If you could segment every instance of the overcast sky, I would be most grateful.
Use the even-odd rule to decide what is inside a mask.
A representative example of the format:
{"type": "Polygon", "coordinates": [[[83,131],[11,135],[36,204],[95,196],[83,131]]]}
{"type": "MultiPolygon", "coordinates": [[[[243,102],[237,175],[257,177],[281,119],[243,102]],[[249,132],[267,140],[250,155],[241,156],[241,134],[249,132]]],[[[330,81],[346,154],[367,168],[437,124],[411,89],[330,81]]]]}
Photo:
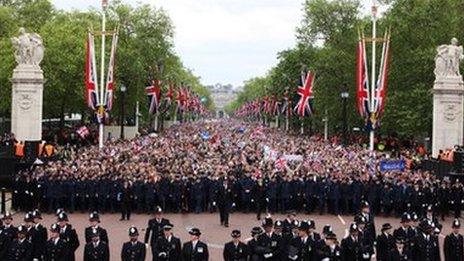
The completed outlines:
{"type": "MultiPolygon", "coordinates": [[[[242,85],[243,81],[255,76],[262,76],[277,62],[276,55],[279,51],[295,46],[295,29],[299,24],[302,17],[302,6],[303,0],[125,0],[125,2],[135,4],[139,2],[151,4],[166,10],[173,21],[175,28],[175,49],[186,66],[192,69],[196,75],[200,76],[203,84],[230,83],[236,86],[242,85]]],[[[91,5],[97,7],[102,3],[98,0],[52,0],[58,9],[86,9],[91,5]]]]}

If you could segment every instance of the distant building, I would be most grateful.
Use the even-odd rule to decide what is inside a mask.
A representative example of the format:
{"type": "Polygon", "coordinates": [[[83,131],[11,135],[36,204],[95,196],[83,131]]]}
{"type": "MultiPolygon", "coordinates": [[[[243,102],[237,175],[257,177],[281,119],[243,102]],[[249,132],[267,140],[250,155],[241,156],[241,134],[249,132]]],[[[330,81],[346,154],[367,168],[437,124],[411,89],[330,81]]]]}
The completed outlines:
{"type": "Polygon", "coordinates": [[[239,90],[235,89],[232,85],[228,84],[228,85],[217,84],[209,86],[206,86],[209,90],[215,106],[216,108],[216,116],[219,117],[223,117],[224,113],[224,111],[227,105],[235,100],[238,94],[239,90]]]}

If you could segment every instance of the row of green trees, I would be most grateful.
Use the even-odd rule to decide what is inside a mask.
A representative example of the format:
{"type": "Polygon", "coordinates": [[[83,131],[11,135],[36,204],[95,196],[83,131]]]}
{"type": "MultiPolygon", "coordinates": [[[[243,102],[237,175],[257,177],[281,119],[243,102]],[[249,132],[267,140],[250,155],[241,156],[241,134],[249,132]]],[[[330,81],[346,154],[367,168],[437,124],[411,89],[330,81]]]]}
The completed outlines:
{"type": "MultiPolygon", "coordinates": [[[[44,118],[63,118],[66,113],[81,113],[88,116],[93,114],[86,106],[84,100],[84,79],[85,45],[88,29],[92,28],[96,31],[100,30],[101,24],[101,15],[100,10],[91,9],[86,11],[67,11],[57,10],[49,0],[0,0],[0,116],[9,117],[11,108],[11,85],[10,80],[15,64],[10,38],[17,35],[19,27],[23,27],[30,32],[36,32],[42,36],[46,50],[44,59],[41,65],[46,81],[44,88],[44,118]]],[[[136,101],[141,101],[141,110],[146,119],[147,113],[145,87],[149,78],[149,68],[161,65],[164,69],[155,75],[161,79],[185,84],[191,87],[193,91],[206,98],[208,107],[213,106],[208,90],[200,84],[200,79],[184,66],[180,58],[174,51],[174,27],[168,15],[164,10],[148,5],[141,5],[134,7],[117,0],[111,2],[107,12],[108,18],[107,28],[114,29],[119,26],[119,43],[117,52],[115,78],[118,85],[123,84],[127,85],[126,108],[135,108],[136,101]]],[[[118,117],[118,106],[114,107],[111,117],[118,117]]],[[[117,89],[115,104],[119,105],[117,89]]],[[[101,47],[96,40],[97,50],[101,47]]],[[[106,50],[110,51],[110,42],[106,50]]]]}
{"type": "MultiPolygon", "coordinates": [[[[301,69],[305,65],[316,73],[314,106],[316,113],[310,120],[316,129],[321,130],[326,110],[332,131],[340,131],[343,124],[340,92],[348,91],[350,95],[349,100],[348,121],[350,127],[363,127],[364,121],[356,112],[355,68],[356,60],[356,47],[358,39],[358,29],[364,29],[366,36],[371,36],[371,19],[358,0],[306,0],[303,5],[304,14],[300,26],[296,31],[297,44],[294,48],[282,51],[278,55],[278,64],[269,70],[265,76],[251,79],[245,82],[243,91],[235,102],[230,105],[230,110],[238,108],[244,103],[265,95],[282,94],[287,87],[292,92],[296,91],[297,82],[301,69]]],[[[380,35],[391,26],[391,61],[386,109],[381,125],[381,132],[385,134],[397,133],[402,136],[424,137],[431,135],[432,117],[432,95],[431,91],[435,77],[433,73],[437,45],[449,43],[452,36],[464,41],[464,17],[462,13],[464,2],[460,0],[392,0],[387,3],[388,9],[380,18],[378,24],[380,35]]]]}

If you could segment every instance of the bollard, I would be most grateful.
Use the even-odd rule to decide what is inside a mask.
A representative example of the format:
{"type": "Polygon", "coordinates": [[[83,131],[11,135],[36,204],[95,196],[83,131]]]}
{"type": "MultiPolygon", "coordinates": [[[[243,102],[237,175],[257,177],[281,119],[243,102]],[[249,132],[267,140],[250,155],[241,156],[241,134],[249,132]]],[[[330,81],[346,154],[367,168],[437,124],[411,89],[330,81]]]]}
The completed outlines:
{"type": "Polygon", "coordinates": [[[1,189],[1,212],[3,215],[6,211],[6,190],[3,186],[1,189]]]}

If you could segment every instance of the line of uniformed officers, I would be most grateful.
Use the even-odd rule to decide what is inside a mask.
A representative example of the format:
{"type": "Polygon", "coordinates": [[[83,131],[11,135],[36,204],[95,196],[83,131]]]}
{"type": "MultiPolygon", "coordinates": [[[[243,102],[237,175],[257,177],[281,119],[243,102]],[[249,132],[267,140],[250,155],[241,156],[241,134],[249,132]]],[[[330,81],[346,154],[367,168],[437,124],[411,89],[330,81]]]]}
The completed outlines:
{"type": "MultiPolygon", "coordinates": [[[[440,261],[439,238],[441,227],[435,217],[425,215],[420,222],[417,215],[404,213],[400,221],[401,226],[394,231],[390,223],[382,224],[380,235],[375,234],[374,216],[370,212],[369,205],[364,202],[360,212],[349,227],[348,235],[339,242],[330,225],[324,225],[321,235],[316,232],[316,223],[312,220],[297,221],[295,212],[289,212],[286,219],[273,221],[270,216],[263,219],[262,227],[254,227],[251,232],[251,238],[245,242],[241,240],[242,236],[240,230],[233,230],[231,234],[232,240],[224,245],[223,256],[224,261],[264,261],[297,260],[301,261],[364,260],[372,260],[375,252],[375,259],[381,261],[411,260],[416,261],[440,261]]],[[[24,224],[14,228],[12,215],[8,212],[3,216],[0,228],[0,260],[41,261],[75,261],[75,252],[80,244],[75,229],[68,222],[67,214],[61,210],[57,210],[57,223],[52,224],[48,232],[40,223],[42,218],[38,210],[25,214],[24,224]]],[[[129,241],[124,244],[121,251],[121,261],[146,261],[146,247],[150,246],[153,256],[153,261],[209,261],[208,245],[200,240],[201,232],[198,228],[192,228],[188,231],[192,239],[182,245],[180,239],[174,236],[172,232],[173,226],[168,219],[163,218],[163,210],[156,206],[153,218],[149,220],[144,240],[139,242],[139,233],[136,227],[129,228],[129,241]]],[[[89,217],[90,226],[85,229],[84,261],[110,261],[110,255],[107,231],[101,227],[98,213],[92,212],[89,217]]],[[[445,261],[464,260],[464,241],[460,231],[460,221],[456,218],[452,224],[452,232],[445,237],[443,246],[445,261]]]]}

